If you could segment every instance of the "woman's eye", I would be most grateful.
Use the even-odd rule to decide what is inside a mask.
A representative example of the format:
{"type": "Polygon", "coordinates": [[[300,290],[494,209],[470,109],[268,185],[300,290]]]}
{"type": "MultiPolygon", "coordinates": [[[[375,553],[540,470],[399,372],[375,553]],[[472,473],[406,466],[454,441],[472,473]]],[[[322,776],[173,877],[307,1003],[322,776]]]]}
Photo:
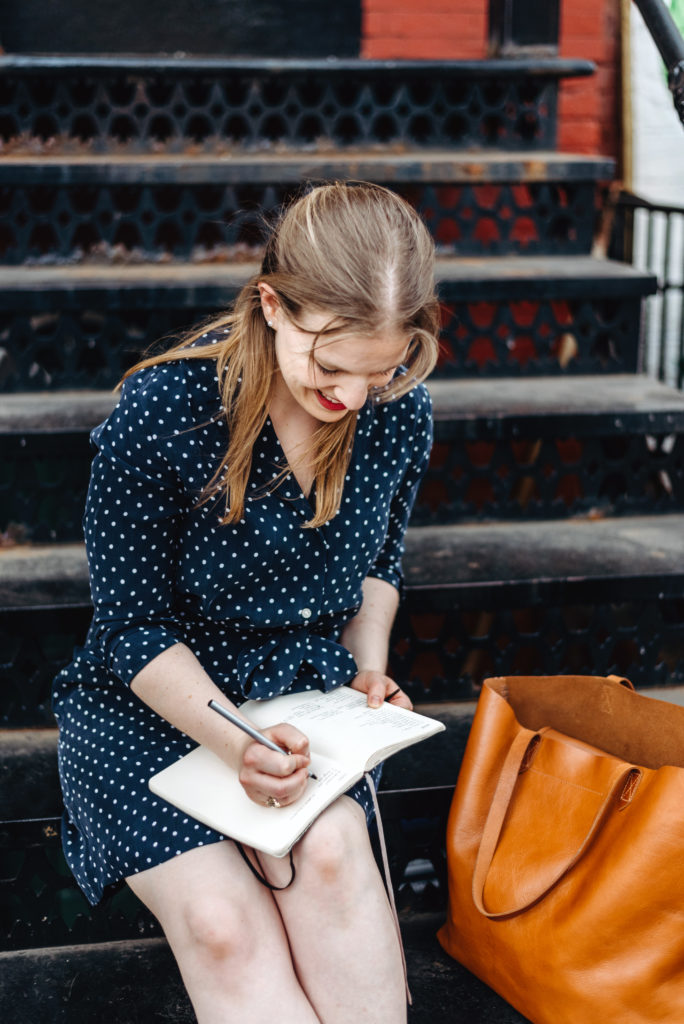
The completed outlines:
{"type": "Polygon", "coordinates": [[[331,369],[327,368],[318,363],[316,365],[318,371],[325,375],[333,375],[338,371],[331,369]]]}

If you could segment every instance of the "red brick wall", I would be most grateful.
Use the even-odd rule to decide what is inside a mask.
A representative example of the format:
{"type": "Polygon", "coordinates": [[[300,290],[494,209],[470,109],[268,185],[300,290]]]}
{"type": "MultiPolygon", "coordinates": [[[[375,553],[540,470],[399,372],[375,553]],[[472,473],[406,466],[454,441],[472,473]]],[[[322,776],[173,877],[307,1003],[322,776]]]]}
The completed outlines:
{"type": "MultiPolygon", "coordinates": [[[[617,156],[619,143],[619,0],[561,0],[560,56],[590,59],[597,65],[594,77],[565,81],[561,88],[559,108],[559,149],[577,153],[596,153],[617,156]]],[[[488,29],[488,0],[362,0],[363,14],[361,54],[366,58],[389,59],[483,59],[487,53],[488,29]]]]}

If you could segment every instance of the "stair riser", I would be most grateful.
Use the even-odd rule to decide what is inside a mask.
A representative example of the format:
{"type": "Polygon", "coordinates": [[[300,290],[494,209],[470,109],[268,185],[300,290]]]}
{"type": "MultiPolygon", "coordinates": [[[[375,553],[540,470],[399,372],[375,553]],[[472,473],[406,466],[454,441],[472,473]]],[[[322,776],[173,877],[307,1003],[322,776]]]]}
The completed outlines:
{"type": "MultiPolygon", "coordinates": [[[[0,729],[0,823],[14,820],[58,817],[62,811],[62,800],[57,767],[57,730],[53,728],[32,729],[0,729]]],[[[383,791],[451,785],[456,781],[472,715],[472,705],[446,704],[437,708],[432,706],[428,713],[446,724],[449,730],[431,739],[430,744],[419,744],[402,751],[387,762],[383,771],[381,786],[383,791]]],[[[43,832],[38,839],[43,842],[43,832]]],[[[0,869],[0,878],[5,877],[0,869]]]]}
{"type": "MultiPolygon", "coordinates": [[[[54,305],[46,309],[46,297],[27,295],[22,296],[24,307],[0,310],[0,341],[5,352],[0,362],[0,391],[29,391],[74,388],[111,388],[150,345],[165,337],[194,326],[199,320],[220,314],[234,297],[236,288],[215,289],[210,296],[193,289],[154,291],[130,298],[124,292],[114,296],[81,292],[56,296],[54,305]],[[71,309],[80,299],[80,309],[71,309]]],[[[434,378],[501,377],[570,373],[585,374],[635,372],[637,368],[641,297],[632,295],[621,298],[554,298],[498,302],[494,293],[490,301],[456,302],[445,299],[441,354],[434,378]]]]}
{"type": "MultiPolygon", "coordinates": [[[[169,259],[199,261],[259,255],[267,219],[273,217],[282,204],[300,192],[304,179],[288,185],[276,179],[259,186],[246,182],[235,186],[216,183],[145,185],[26,185],[20,181],[0,186],[0,207],[4,220],[0,236],[0,266],[34,262],[150,260],[169,259]]],[[[412,184],[371,176],[404,196],[423,216],[441,252],[463,255],[552,254],[576,255],[590,252],[596,219],[595,187],[593,181],[538,182],[511,182],[453,185],[414,180],[424,176],[417,162],[412,184]]],[[[353,166],[339,177],[359,178],[358,171],[353,166]]]]}
{"type": "MultiPolygon", "coordinates": [[[[490,583],[416,590],[409,588],[395,626],[390,661],[392,674],[407,687],[415,702],[428,699],[472,700],[483,677],[513,674],[621,674],[643,687],[684,682],[684,579],[677,578],[633,578],[626,580],[530,580],[515,584],[490,583]]],[[[90,610],[86,605],[66,608],[24,608],[0,613],[0,661],[3,665],[0,692],[0,725],[21,728],[55,724],[49,706],[52,677],[70,659],[74,645],[82,643],[90,620],[90,610]]]]}
{"type": "MultiPolygon", "coordinates": [[[[585,514],[620,516],[684,510],[684,422],[665,430],[652,423],[646,437],[624,417],[620,435],[577,436],[587,425],[568,416],[564,436],[549,436],[542,423],[538,434],[506,441],[488,436],[452,439],[453,425],[437,422],[429,469],[419,491],[411,521],[416,525],[497,519],[563,518],[585,514]]],[[[20,527],[20,537],[34,542],[75,541],[82,540],[82,520],[92,456],[87,431],[36,435],[12,435],[2,438],[3,458],[0,468],[0,530],[11,524],[20,527]]]]}
{"type": "Polygon", "coordinates": [[[33,151],[50,140],[49,151],[90,152],[223,151],[271,146],[327,149],[331,147],[388,146],[519,149],[540,150],[556,148],[557,75],[551,72],[530,76],[528,63],[481,66],[479,74],[473,74],[474,65],[432,64],[383,64],[368,62],[322,62],[286,67],[287,62],[192,62],[134,61],[95,65],[67,59],[44,65],[6,61],[0,64],[0,138],[11,146],[33,151]]]}
{"type": "MultiPolygon", "coordinates": [[[[158,924],[127,888],[119,892],[103,904],[92,909],[78,888],[64,860],[61,845],[59,817],[0,822],[0,901],[3,911],[0,921],[0,969],[3,973],[3,994],[5,989],[7,963],[3,963],[2,952],[63,946],[79,943],[98,943],[157,936],[162,934],[158,924]]],[[[448,753],[448,770],[444,771],[445,758],[438,756],[434,765],[442,768],[445,781],[439,788],[426,790],[414,785],[411,791],[380,792],[379,799],[385,830],[392,877],[396,889],[401,883],[406,865],[417,857],[429,857],[432,845],[435,865],[443,859],[441,842],[450,800],[469,730],[470,718],[462,718],[453,733],[454,749],[448,753]]]]}

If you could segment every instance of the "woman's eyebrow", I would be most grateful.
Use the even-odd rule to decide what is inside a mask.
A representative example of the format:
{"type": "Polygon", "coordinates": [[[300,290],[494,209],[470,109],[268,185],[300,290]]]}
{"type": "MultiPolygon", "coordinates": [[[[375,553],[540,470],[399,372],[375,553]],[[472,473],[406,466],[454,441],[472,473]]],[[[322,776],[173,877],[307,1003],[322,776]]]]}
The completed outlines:
{"type": "MultiPolygon", "coordinates": [[[[326,370],[329,372],[338,372],[342,373],[347,372],[354,372],[352,371],[346,371],[339,367],[328,365],[316,357],[316,361],[321,368],[326,370]]],[[[382,375],[391,372],[401,365],[401,361],[385,369],[377,371],[373,371],[373,375],[382,375]]]]}

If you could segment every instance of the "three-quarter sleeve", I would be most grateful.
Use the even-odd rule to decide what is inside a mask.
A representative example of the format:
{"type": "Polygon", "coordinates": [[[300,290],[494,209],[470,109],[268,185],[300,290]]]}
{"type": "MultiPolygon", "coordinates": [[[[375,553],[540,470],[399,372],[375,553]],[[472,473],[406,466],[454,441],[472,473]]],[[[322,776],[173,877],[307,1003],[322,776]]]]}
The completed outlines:
{"type": "Polygon", "coordinates": [[[396,588],[401,589],[403,578],[401,561],[404,550],[404,537],[419,485],[428,465],[433,439],[432,407],[429,393],[425,385],[420,385],[408,394],[409,420],[413,428],[411,444],[402,447],[404,471],[393,494],[385,540],[367,575],[385,580],[396,588]]]}
{"type": "Polygon", "coordinates": [[[139,373],[125,383],[119,404],[107,421],[94,431],[91,438],[97,450],[92,469],[84,522],[94,613],[90,636],[108,668],[127,685],[148,661],[184,638],[174,614],[173,601],[179,526],[192,500],[178,470],[175,448],[178,436],[190,426],[191,419],[186,376],[177,363],[169,363],[139,373]]]}

